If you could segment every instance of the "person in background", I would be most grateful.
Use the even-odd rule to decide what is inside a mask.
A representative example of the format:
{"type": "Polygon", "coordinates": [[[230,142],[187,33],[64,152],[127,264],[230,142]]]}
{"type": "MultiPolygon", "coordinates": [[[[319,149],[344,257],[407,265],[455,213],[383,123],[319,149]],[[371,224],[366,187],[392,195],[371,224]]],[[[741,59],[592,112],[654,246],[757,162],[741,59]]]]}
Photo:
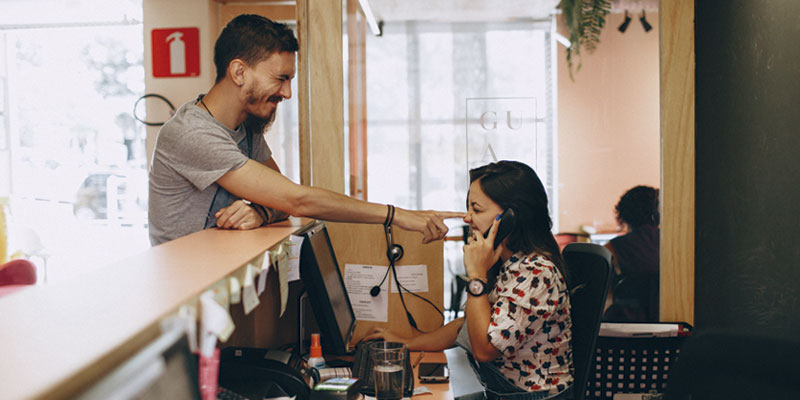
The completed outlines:
{"type": "Polygon", "coordinates": [[[613,302],[606,311],[604,319],[608,321],[625,322],[640,322],[657,321],[657,306],[653,300],[658,298],[659,250],[659,190],[652,187],[639,185],[630,189],[621,197],[615,208],[617,220],[624,234],[609,241],[606,246],[612,253],[614,272],[611,297],[613,302]]]}
{"type": "Polygon", "coordinates": [[[553,235],[546,191],[534,170],[525,164],[513,161],[501,161],[471,170],[465,222],[473,229],[463,249],[465,269],[470,280],[464,318],[457,319],[434,331],[410,339],[381,328],[373,329],[363,340],[381,339],[406,343],[410,350],[438,351],[457,345],[466,349],[489,398],[516,399],[540,399],[561,398],[570,394],[573,380],[571,307],[565,276],[565,264],[553,235]],[[509,208],[514,210],[516,222],[509,235],[494,249],[493,244],[498,230],[500,215],[509,208]]]}
{"type": "Polygon", "coordinates": [[[149,174],[149,228],[151,244],[156,245],[211,227],[246,230],[284,219],[290,214],[332,221],[367,223],[392,223],[397,227],[422,233],[424,243],[443,238],[448,230],[442,219],[463,216],[462,212],[414,211],[361,201],[327,190],[296,184],[282,175],[264,138],[264,133],[274,120],[276,108],[281,101],[291,97],[291,81],[295,75],[295,62],[298,43],[290,27],[257,15],[240,15],[227,24],[217,39],[214,49],[216,81],[208,93],[182,105],[160,130],[156,142],[149,174]]]}

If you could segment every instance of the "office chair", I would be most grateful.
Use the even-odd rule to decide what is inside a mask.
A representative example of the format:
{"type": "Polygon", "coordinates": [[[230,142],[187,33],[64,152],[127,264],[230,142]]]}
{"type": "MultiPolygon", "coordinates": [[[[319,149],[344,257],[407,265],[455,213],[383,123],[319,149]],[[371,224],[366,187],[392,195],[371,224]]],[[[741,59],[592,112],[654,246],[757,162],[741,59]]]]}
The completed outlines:
{"type": "Polygon", "coordinates": [[[612,290],[613,296],[613,303],[606,311],[603,321],[612,322],[659,322],[659,274],[643,274],[624,275],[617,283],[612,290]]]}
{"type": "Polygon", "coordinates": [[[574,375],[573,398],[577,400],[584,400],[586,393],[586,386],[589,372],[591,368],[594,353],[605,301],[611,276],[611,253],[601,245],[590,243],[570,243],[564,249],[562,254],[567,266],[567,280],[570,297],[572,321],[572,334],[574,375]]]}
{"type": "Polygon", "coordinates": [[[681,348],[681,354],[670,373],[665,399],[669,400],[736,399],[800,399],[800,382],[797,378],[800,359],[800,340],[796,338],[784,338],[757,336],[749,334],[707,331],[698,333],[688,338],[681,348]]]}
{"type": "Polygon", "coordinates": [[[581,233],[566,233],[562,232],[554,235],[554,236],[559,247],[562,251],[568,244],[576,242],[589,242],[589,238],[588,235],[581,233]]]}

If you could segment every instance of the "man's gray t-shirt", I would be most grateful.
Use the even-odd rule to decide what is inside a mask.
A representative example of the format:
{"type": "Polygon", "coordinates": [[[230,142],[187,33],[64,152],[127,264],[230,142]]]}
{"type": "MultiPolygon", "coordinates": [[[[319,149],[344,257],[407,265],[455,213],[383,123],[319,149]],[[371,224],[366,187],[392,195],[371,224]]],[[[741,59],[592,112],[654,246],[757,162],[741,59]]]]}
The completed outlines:
{"type": "MultiPolygon", "coordinates": [[[[149,174],[149,231],[151,244],[155,245],[202,230],[208,216],[214,196],[220,186],[215,182],[228,172],[244,165],[249,157],[239,149],[239,143],[247,138],[244,127],[240,126],[235,130],[230,129],[215,119],[194,100],[182,105],[160,130],[156,142],[149,174]]],[[[262,164],[271,157],[271,152],[262,135],[256,134],[252,141],[251,158],[262,164]]]]}

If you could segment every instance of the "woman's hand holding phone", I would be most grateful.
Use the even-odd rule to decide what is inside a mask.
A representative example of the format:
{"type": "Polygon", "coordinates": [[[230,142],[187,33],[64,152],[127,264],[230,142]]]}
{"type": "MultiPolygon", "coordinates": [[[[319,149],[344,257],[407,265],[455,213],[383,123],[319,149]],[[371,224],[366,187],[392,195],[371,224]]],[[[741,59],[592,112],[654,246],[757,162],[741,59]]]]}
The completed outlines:
{"type": "Polygon", "coordinates": [[[504,248],[502,242],[495,249],[494,244],[500,223],[499,215],[494,221],[486,237],[478,232],[473,232],[469,238],[467,244],[463,246],[465,271],[470,278],[476,278],[486,280],[487,272],[499,258],[504,248]]]}

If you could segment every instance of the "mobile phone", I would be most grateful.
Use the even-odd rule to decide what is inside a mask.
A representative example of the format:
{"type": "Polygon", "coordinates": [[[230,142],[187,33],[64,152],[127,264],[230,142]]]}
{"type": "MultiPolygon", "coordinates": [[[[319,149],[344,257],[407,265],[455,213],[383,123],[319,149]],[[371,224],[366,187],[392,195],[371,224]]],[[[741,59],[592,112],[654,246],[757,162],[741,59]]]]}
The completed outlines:
{"type": "Polygon", "coordinates": [[[418,375],[420,383],[445,383],[449,381],[449,369],[446,363],[423,363],[425,362],[419,364],[418,369],[418,375]]]}
{"type": "MultiPolygon", "coordinates": [[[[516,218],[514,210],[511,208],[507,208],[501,215],[498,230],[495,238],[494,245],[495,249],[511,232],[514,228],[516,223],[516,218]]],[[[491,227],[484,232],[484,238],[488,237],[489,232],[491,227]]]]}

